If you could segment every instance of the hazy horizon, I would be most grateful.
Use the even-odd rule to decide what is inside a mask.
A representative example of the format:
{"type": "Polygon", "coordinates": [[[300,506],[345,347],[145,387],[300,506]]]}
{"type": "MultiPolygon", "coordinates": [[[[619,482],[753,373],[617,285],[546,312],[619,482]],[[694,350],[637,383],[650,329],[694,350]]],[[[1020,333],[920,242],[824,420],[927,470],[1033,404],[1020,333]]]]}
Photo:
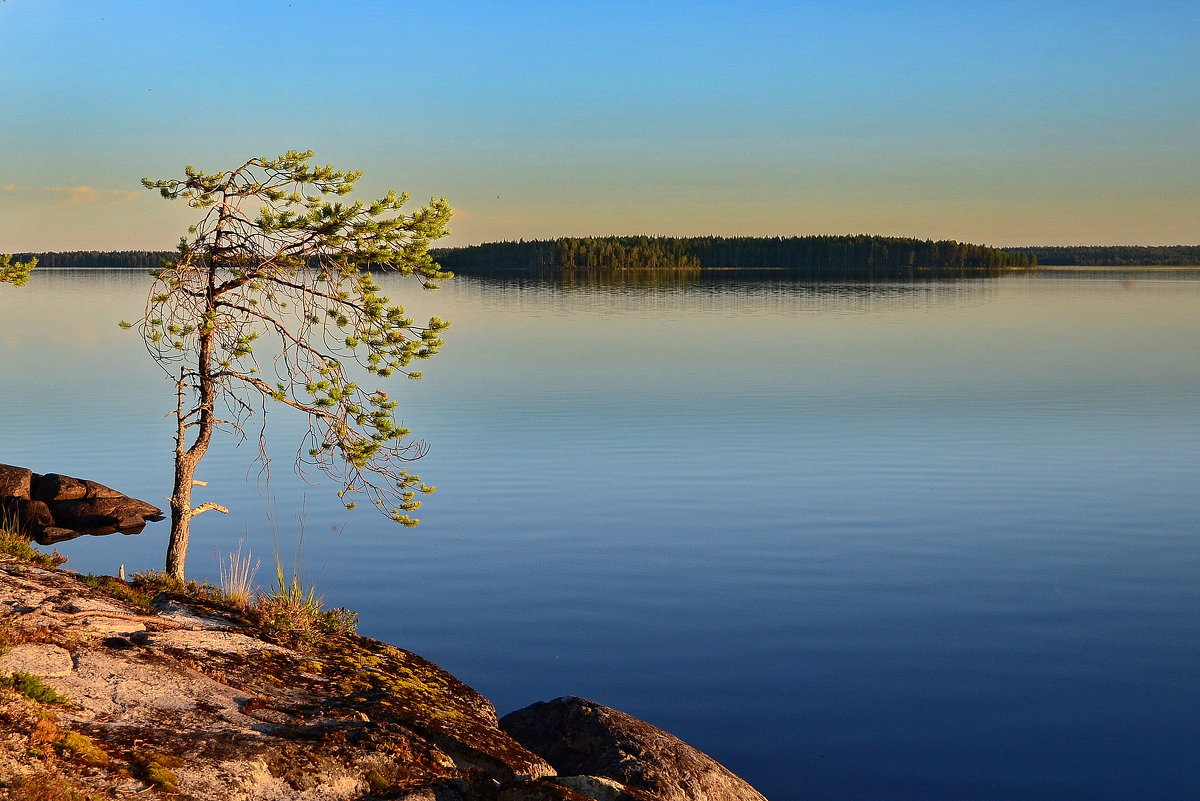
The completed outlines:
{"type": "Polygon", "coordinates": [[[197,213],[141,188],[139,179],[178,177],[186,164],[211,172],[290,149],[314,149],[316,162],[364,172],[361,197],[407,190],[416,201],[445,196],[457,210],[447,247],[503,240],[616,234],[782,236],[856,232],[998,246],[1171,245],[1196,243],[1200,204],[1200,97],[1191,80],[1200,70],[1200,8],[1184,2],[945,3],[928,0],[898,5],[875,0],[845,3],[613,2],[598,4],[450,2],[429,10],[382,2],[253,4],[216,0],[202,7],[117,0],[10,0],[0,4],[0,80],[9,114],[0,138],[0,252],[171,249],[197,213]]]}
{"type": "MultiPolygon", "coordinates": [[[[1069,245],[1038,243],[1027,243],[1015,245],[993,246],[988,243],[953,240],[961,243],[1006,248],[1024,248],[1028,249],[1078,247],[1107,248],[1112,247],[1200,247],[1200,241],[1156,244],[1151,245],[1126,243],[1122,244],[1092,242],[1069,245]]],[[[174,252],[175,248],[135,248],[129,247],[97,248],[81,247],[69,249],[48,249],[17,251],[10,249],[4,252],[17,253],[53,253],[86,252],[108,253],[117,252],[174,252]]],[[[711,236],[730,238],[748,237],[763,238],[795,238],[828,236],[832,237],[849,236],[875,236],[866,231],[852,234],[817,233],[813,234],[767,234],[755,235],[733,234],[724,235],[712,234],[680,234],[677,238],[701,238],[711,236]]],[[[446,244],[442,241],[433,244],[432,250],[462,248],[518,240],[518,238],[488,240],[483,242],[446,244]]],[[[592,238],[658,236],[651,234],[619,234],[571,235],[578,238],[592,238]]],[[[536,239],[547,241],[568,237],[552,236],[525,238],[524,242],[536,239]]],[[[897,238],[934,239],[930,237],[908,237],[901,236],[897,238]]]]}

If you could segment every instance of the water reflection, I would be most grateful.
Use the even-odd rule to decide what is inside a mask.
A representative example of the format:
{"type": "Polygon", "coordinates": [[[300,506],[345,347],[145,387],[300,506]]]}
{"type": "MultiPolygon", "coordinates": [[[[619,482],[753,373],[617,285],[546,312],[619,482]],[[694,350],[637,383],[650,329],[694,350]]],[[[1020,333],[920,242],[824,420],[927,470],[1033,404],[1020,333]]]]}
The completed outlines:
{"type": "MultiPolygon", "coordinates": [[[[209,496],[234,508],[230,517],[202,516],[191,563],[196,578],[215,578],[218,561],[244,538],[259,555],[271,553],[271,532],[308,531],[303,560],[331,603],[359,609],[366,632],[420,651],[483,690],[503,711],[566,692],[595,697],[658,723],[720,758],[774,799],[794,796],[798,764],[811,797],[925,799],[1200,797],[1191,745],[1200,701],[1197,581],[1200,466],[1200,282],[1173,273],[1047,272],[947,282],[806,285],[770,276],[682,276],[653,283],[456,279],[432,294],[389,278],[383,289],[417,316],[440,314],[455,322],[424,380],[399,387],[405,424],[433,447],[418,472],[439,486],[413,532],[400,532],[368,513],[346,514],[329,487],[306,488],[281,468],[274,484],[278,514],[265,516],[252,448],[220,447],[205,464],[209,496]]],[[[100,479],[152,501],[169,491],[171,385],[115,321],[139,312],[150,280],[138,273],[44,274],[22,290],[0,291],[0,419],[6,462],[100,479]]],[[[67,543],[75,569],[98,572],[160,566],[165,532],[151,527],[142,537],[67,543]]],[[[269,434],[285,460],[297,439],[295,421],[279,414],[269,434]]]]}
{"type": "Polygon", "coordinates": [[[955,280],[860,283],[795,281],[783,277],[782,271],[727,271],[622,271],[591,274],[580,271],[552,277],[481,278],[457,276],[452,283],[467,296],[488,306],[510,306],[531,302],[561,308],[599,312],[651,308],[692,312],[701,309],[717,312],[750,309],[756,314],[792,314],[800,312],[836,311],[840,313],[871,312],[984,302],[996,295],[999,279],[964,278],[955,280]]]}

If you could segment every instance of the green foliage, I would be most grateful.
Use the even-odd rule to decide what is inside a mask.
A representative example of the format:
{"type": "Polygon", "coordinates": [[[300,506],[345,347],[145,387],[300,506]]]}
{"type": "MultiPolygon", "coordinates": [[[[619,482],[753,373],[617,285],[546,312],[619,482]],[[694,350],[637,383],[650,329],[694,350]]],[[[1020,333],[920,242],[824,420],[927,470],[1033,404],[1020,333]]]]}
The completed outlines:
{"type": "Polygon", "coordinates": [[[447,322],[434,316],[420,326],[381,292],[370,272],[384,270],[417,278],[426,289],[449,277],[430,257],[429,243],[447,234],[451,208],[440,198],[408,214],[401,211],[409,196],[392,192],[375,201],[347,200],[362,173],[309,164],[312,152],[290,151],[276,158],[253,158],[233,170],[207,173],[188,166],[182,179],[142,180],[166,199],[181,200],[204,213],[157,271],[144,317],[136,323],[153,357],[180,377],[176,463],[183,468],[172,496],[172,542],[169,571],[182,578],[182,558],[171,554],[186,551],[188,519],[205,507],[191,508],[192,475],[219,424],[240,432],[250,415],[268,399],[308,415],[310,428],[298,452],[297,467],[302,477],[314,470],[336,480],[345,494],[365,493],[377,508],[402,525],[417,523],[408,514],[420,506],[415,496],[432,490],[402,465],[425,454],[426,445],[409,440],[410,431],[395,421],[396,404],[383,389],[363,387],[350,372],[378,378],[421,375],[411,366],[438,353],[447,322]],[[217,402],[224,403],[230,415],[218,418],[217,402]],[[266,341],[270,357],[259,360],[259,348],[266,341]]]}
{"type": "Polygon", "coordinates": [[[377,770],[372,769],[367,771],[365,778],[370,792],[377,794],[384,793],[392,787],[391,783],[386,780],[377,770]]]}
{"type": "Polygon", "coordinates": [[[97,590],[117,599],[125,601],[143,610],[151,610],[154,592],[148,592],[143,586],[139,586],[136,582],[128,583],[115,577],[107,576],[98,576],[91,574],[79,575],[79,580],[88,587],[97,590]]]}
{"type": "Polygon", "coordinates": [[[317,594],[315,586],[304,586],[295,570],[290,578],[286,574],[278,555],[275,562],[276,584],[273,590],[258,597],[250,611],[260,626],[269,631],[280,634],[301,644],[310,644],[324,637],[353,633],[357,627],[357,613],[340,607],[329,609],[324,608],[324,598],[317,594]]]}
{"type": "Polygon", "coordinates": [[[95,767],[106,766],[109,762],[109,755],[92,740],[86,736],[75,732],[68,731],[58,740],[56,744],[60,751],[65,756],[83,764],[95,767]]]}
{"type": "Polygon", "coordinates": [[[1033,263],[1027,255],[966,243],[861,235],[843,236],[765,237],[595,237],[494,243],[437,252],[438,259],[449,268],[466,274],[533,274],[547,272],[641,270],[768,269],[783,271],[790,278],[804,280],[886,280],[930,275],[943,276],[986,274],[1030,267],[1033,263]]]}
{"type": "Polygon", "coordinates": [[[59,566],[67,561],[67,557],[55,551],[49,554],[44,553],[34,548],[28,538],[22,535],[19,522],[13,514],[0,507],[0,555],[12,557],[21,561],[52,569],[59,566]]]}
{"type": "Polygon", "coordinates": [[[38,260],[35,256],[23,262],[13,260],[12,254],[0,254],[0,283],[10,283],[20,287],[29,281],[31,272],[37,266],[38,260]]]}
{"type": "Polygon", "coordinates": [[[32,674],[21,671],[16,671],[6,677],[0,677],[0,687],[5,687],[40,703],[49,704],[66,705],[71,703],[69,699],[61,695],[53,688],[43,683],[40,678],[32,674]]]}
{"type": "Polygon", "coordinates": [[[178,778],[174,771],[183,766],[183,760],[176,756],[153,752],[141,752],[134,754],[131,760],[131,766],[135,776],[160,791],[167,793],[179,793],[178,778]]]}
{"type": "MultiPolygon", "coordinates": [[[[177,579],[168,572],[151,570],[134,572],[130,585],[133,590],[143,593],[149,602],[159,593],[172,593],[210,602],[222,602],[224,598],[221,589],[209,583],[177,579]]],[[[111,582],[122,583],[117,579],[103,577],[111,582]]]]}
{"type": "MultiPolygon", "coordinates": [[[[1029,246],[1000,248],[1002,252],[1024,257],[1026,263],[1047,266],[1200,266],[1200,245],[1146,246],[1093,245],[1089,246],[1029,246]]],[[[430,254],[447,269],[472,274],[505,273],[556,270],[561,266],[553,259],[553,245],[564,240],[496,242],[461,248],[435,249],[430,254]]],[[[157,269],[165,259],[173,258],[173,252],[123,251],[104,252],[78,251],[15,254],[14,259],[39,259],[39,266],[50,268],[118,268],[157,269]]],[[[735,237],[749,251],[759,244],[767,251],[784,249],[772,243],[793,243],[793,248],[810,239],[848,240],[856,237],[735,237]]],[[[661,264],[656,267],[640,259],[628,257],[628,249],[623,261],[605,265],[597,269],[692,269],[685,264],[661,264]]],[[[581,242],[644,240],[650,242],[687,242],[691,239],[639,237],[584,237],[581,242]]],[[[921,239],[896,239],[901,241],[925,244],[921,239]]],[[[700,268],[730,265],[701,264],[700,268]]],[[[1019,259],[1011,267],[1020,269],[1019,259]]],[[[786,264],[772,269],[788,269],[786,264]]]]}
{"type": "Polygon", "coordinates": [[[1004,248],[1008,252],[1022,255],[1042,266],[1200,266],[1200,245],[1187,246],[1177,245],[1173,246],[1053,246],[1004,248]]]}
{"type": "Polygon", "coordinates": [[[39,267],[53,269],[139,269],[149,271],[158,269],[165,258],[171,257],[173,251],[68,251],[62,252],[23,253],[15,254],[13,258],[25,260],[36,260],[39,267]]]}

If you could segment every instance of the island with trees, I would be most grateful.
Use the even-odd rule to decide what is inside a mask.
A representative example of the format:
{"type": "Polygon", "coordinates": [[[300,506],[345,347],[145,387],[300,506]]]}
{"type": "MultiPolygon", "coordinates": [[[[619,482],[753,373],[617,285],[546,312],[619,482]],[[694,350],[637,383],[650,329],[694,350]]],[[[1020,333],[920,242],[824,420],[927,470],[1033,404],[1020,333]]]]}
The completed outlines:
{"type": "Polygon", "coordinates": [[[577,271],[654,270],[775,270],[799,280],[891,280],[927,276],[988,275],[1036,267],[1036,260],[1023,253],[1010,253],[996,248],[947,240],[940,241],[866,235],[837,236],[749,237],[681,237],[618,236],[501,242],[433,251],[433,255],[447,271],[468,275],[531,275],[577,271]]]}

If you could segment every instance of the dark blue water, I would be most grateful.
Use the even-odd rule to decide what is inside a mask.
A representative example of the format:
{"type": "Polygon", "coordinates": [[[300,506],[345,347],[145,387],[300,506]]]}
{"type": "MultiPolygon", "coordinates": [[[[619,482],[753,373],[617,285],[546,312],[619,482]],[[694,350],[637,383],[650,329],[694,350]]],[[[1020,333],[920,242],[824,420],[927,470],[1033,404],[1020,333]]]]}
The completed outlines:
{"type": "MultiPolygon", "coordinates": [[[[1200,732],[1200,278],[1197,273],[1045,272],[997,280],[873,286],[698,282],[651,288],[495,283],[457,279],[431,295],[397,283],[392,295],[454,320],[446,350],[427,366],[425,380],[395,386],[405,422],[432,445],[418,472],[438,487],[413,531],[395,529],[366,510],[344,513],[329,487],[301,485],[290,472],[297,423],[280,413],[271,420],[271,502],[262,501],[254,442],[213,452],[202,467],[206,495],[234,511],[197,520],[189,574],[215,581],[219,559],[243,541],[271,568],[273,541],[336,604],[360,610],[363,632],[429,656],[492,698],[501,712],[567,693],[590,697],[652,721],[717,757],[773,799],[1104,799],[1200,797],[1194,753],[1200,732]]],[[[22,290],[0,287],[0,461],[95,478],[153,501],[169,493],[171,385],[115,320],[137,316],[146,289],[141,275],[43,274],[22,290]]],[[[167,531],[153,527],[138,538],[85,539],[62,546],[77,571],[159,568],[167,531]]]]}

